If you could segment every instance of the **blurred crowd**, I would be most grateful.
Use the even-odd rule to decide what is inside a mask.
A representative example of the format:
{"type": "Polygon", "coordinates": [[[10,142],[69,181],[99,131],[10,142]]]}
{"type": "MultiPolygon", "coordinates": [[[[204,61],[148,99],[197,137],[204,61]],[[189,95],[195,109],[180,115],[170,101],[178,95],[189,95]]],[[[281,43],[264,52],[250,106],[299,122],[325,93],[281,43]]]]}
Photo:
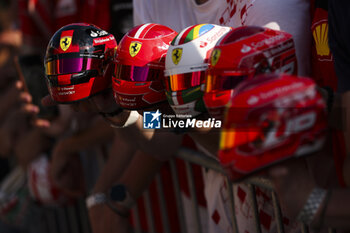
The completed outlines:
{"type": "MultiPolygon", "coordinates": [[[[301,223],[309,224],[311,232],[325,232],[329,227],[345,233],[350,227],[350,214],[349,129],[348,65],[350,54],[348,48],[350,3],[338,0],[132,0],[1,0],[0,5],[0,191],[0,232],[40,232],[43,217],[40,208],[59,208],[75,205],[78,200],[85,200],[92,233],[119,232],[131,232],[135,225],[130,209],[137,206],[140,214],[142,232],[148,232],[146,220],[151,213],[157,219],[162,219],[158,202],[164,198],[171,228],[167,231],[161,221],[157,221],[153,232],[181,232],[177,208],[172,164],[176,166],[187,226],[187,232],[195,231],[195,218],[190,206],[196,199],[204,232],[235,232],[229,204],[227,176],[235,185],[231,192],[235,200],[234,210],[239,233],[255,233],[252,207],[246,197],[250,187],[246,182],[253,177],[269,182],[277,194],[283,213],[283,227],[286,232],[299,232],[301,223]],[[192,198],[186,184],[190,182],[184,161],[174,157],[181,147],[199,152],[221,164],[225,174],[196,165],[192,165],[196,197],[192,198]],[[160,119],[161,113],[171,121],[192,120],[195,127],[188,129],[178,126],[168,130],[153,126],[154,121],[160,119]],[[146,189],[149,193],[154,213],[145,212],[145,204],[141,196],[146,189]],[[158,173],[161,181],[164,197],[160,197],[154,179],[158,173]],[[214,119],[210,127],[200,127],[207,119],[214,119]],[[216,118],[220,127],[215,128],[216,118]]],[[[278,227],[271,193],[259,187],[255,192],[263,232],[277,232],[278,227]]]]}

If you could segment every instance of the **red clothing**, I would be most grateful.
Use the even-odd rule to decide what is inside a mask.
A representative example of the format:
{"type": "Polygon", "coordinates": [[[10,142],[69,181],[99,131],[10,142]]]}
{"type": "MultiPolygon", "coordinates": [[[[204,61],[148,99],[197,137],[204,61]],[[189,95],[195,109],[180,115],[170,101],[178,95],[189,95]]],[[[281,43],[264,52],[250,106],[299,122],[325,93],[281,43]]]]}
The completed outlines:
{"type": "Polygon", "coordinates": [[[337,85],[337,79],[334,68],[334,64],[333,56],[330,51],[328,44],[328,14],[327,10],[317,7],[314,12],[311,30],[313,35],[312,52],[312,60],[313,76],[315,80],[319,86],[328,86],[336,91],[337,85]]]}
{"type": "MultiPolygon", "coordinates": [[[[328,45],[328,4],[327,0],[311,0],[312,18],[312,24],[311,28],[313,36],[312,51],[313,77],[317,84],[321,87],[327,86],[332,88],[335,92],[337,89],[337,78],[334,67],[334,61],[333,56],[328,45]]],[[[332,133],[333,155],[336,168],[337,175],[340,183],[343,187],[345,185],[343,177],[343,165],[346,154],[346,150],[344,137],[343,132],[334,130],[332,133]]]]}
{"type": "Polygon", "coordinates": [[[48,40],[52,37],[53,33],[63,26],[72,23],[85,22],[94,24],[108,31],[110,28],[110,8],[109,0],[50,0],[52,1],[44,0],[19,0],[18,5],[20,25],[20,28],[23,34],[25,43],[27,43],[33,46],[42,46],[46,47],[48,40]]]}

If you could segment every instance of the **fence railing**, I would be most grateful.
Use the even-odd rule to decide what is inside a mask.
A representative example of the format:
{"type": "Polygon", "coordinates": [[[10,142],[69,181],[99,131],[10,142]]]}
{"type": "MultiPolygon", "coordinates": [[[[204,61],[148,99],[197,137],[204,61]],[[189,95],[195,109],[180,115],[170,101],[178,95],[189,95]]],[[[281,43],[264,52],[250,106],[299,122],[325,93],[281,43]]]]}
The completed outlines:
{"type": "MultiPolygon", "coordinates": [[[[206,169],[210,169],[220,173],[226,176],[225,182],[226,182],[229,199],[231,214],[230,218],[232,226],[232,232],[239,233],[238,226],[235,210],[235,197],[233,193],[234,187],[237,184],[233,184],[225,174],[225,171],[217,160],[201,153],[200,152],[185,148],[181,148],[175,156],[185,161],[191,200],[194,216],[194,220],[196,225],[194,233],[203,233],[198,203],[196,199],[196,191],[194,183],[194,175],[192,169],[191,164],[198,164],[206,169]]],[[[263,178],[256,177],[247,179],[244,183],[248,186],[248,196],[250,204],[253,208],[253,216],[255,228],[255,233],[263,233],[260,221],[257,198],[256,197],[256,188],[259,187],[270,193],[272,198],[273,212],[275,218],[278,233],[284,233],[285,231],[283,221],[283,217],[280,205],[272,184],[269,180],[263,178]]],[[[172,160],[170,163],[171,172],[175,193],[177,210],[179,217],[179,221],[181,233],[192,233],[187,231],[183,202],[180,191],[180,186],[175,162],[172,160]]],[[[160,200],[160,204],[162,212],[162,216],[167,216],[167,209],[164,200],[160,200]]],[[[154,219],[151,217],[147,218],[148,226],[152,226],[148,232],[154,232],[154,219]]],[[[309,233],[309,228],[307,225],[300,223],[300,231],[303,233],[309,233]]],[[[169,221],[163,218],[164,232],[170,232],[169,227],[169,221]]],[[[161,196],[161,178],[158,174],[156,181],[160,196],[161,196]]],[[[146,208],[149,208],[152,206],[148,198],[145,198],[146,208]]],[[[135,215],[137,215],[137,206],[133,210],[135,215]]],[[[137,233],[141,232],[139,228],[135,228],[135,232],[137,233]]],[[[147,213],[152,213],[151,209],[147,209],[147,213]]],[[[329,232],[335,232],[335,229],[329,229],[329,232]]],[[[146,197],[148,195],[146,191],[146,197]]]]}
{"type": "MultiPolygon", "coordinates": [[[[200,209],[197,198],[196,192],[203,190],[196,190],[195,183],[195,179],[191,164],[196,164],[206,169],[210,169],[225,175],[225,172],[217,160],[213,158],[206,156],[199,152],[185,148],[181,148],[175,156],[185,162],[185,171],[188,179],[187,181],[191,202],[191,206],[186,207],[192,209],[191,213],[193,214],[191,222],[194,226],[189,232],[188,223],[186,216],[184,202],[180,186],[178,170],[176,166],[175,160],[169,161],[170,172],[174,193],[174,205],[177,212],[179,228],[181,233],[199,233],[205,232],[203,221],[203,216],[201,219],[200,209]]],[[[42,224],[43,232],[52,233],[91,233],[87,212],[84,201],[80,200],[75,206],[60,208],[43,208],[44,216],[42,224]]],[[[133,229],[135,233],[156,233],[156,221],[161,221],[162,227],[164,233],[173,233],[171,229],[169,216],[168,215],[169,211],[175,211],[170,209],[165,199],[163,178],[159,173],[155,179],[157,193],[161,219],[155,219],[153,208],[155,203],[151,201],[150,193],[147,189],[143,195],[143,198],[148,229],[146,230],[141,227],[140,211],[137,205],[132,209],[133,225],[133,229]]],[[[273,210],[274,218],[276,222],[276,228],[278,233],[285,233],[282,212],[277,197],[272,185],[268,180],[260,178],[251,178],[244,182],[248,189],[247,197],[253,209],[254,228],[256,233],[263,232],[260,220],[258,205],[256,194],[256,188],[259,187],[270,193],[272,198],[273,210]]],[[[237,217],[235,211],[235,196],[233,192],[235,185],[226,176],[225,180],[229,199],[230,217],[233,233],[244,233],[239,231],[237,217]]],[[[309,232],[308,226],[301,224],[300,232],[305,233],[309,232]]],[[[329,232],[336,232],[332,228],[329,232]]]]}

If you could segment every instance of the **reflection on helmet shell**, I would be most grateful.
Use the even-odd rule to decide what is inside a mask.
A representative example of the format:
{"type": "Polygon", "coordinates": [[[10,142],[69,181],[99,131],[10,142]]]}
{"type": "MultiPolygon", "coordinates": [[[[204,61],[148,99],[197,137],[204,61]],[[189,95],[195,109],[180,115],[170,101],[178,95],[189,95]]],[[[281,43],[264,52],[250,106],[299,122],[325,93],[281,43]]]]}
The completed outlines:
{"type": "Polygon", "coordinates": [[[234,29],[220,39],[214,48],[209,61],[209,67],[207,73],[205,85],[205,93],[203,99],[210,115],[217,119],[222,119],[225,106],[229,101],[234,92],[235,87],[244,80],[252,78],[259,74],[274,72],[281,73],[296,74],[297,70],[297,65],[294,44],[292,37],[289,33],[256,26],[242,26],[234,29]]]}
{"type": "Polygon", "coordinates": [[[168,99],[174,111],[179,114],[188,113],[193,114],[190,116],[194,117],[206,111],[202,100],[203,92],[203,86],[205,78],[205,72],[208,66],[208,59],[211,52],[217,41],[228,32],[232,28],[209,24],[201,24],[191,26],[183,30],[175,37],[170,46],[165,59],[166,67],[165,73],[167,93],[168,99]],[[186,95],[191,94],[192,97],[195,90],[197,98],[194,100],[186,95]]]}
{"type": "Polygon", "coordinates": [[[164,84],[163,86],[165,56],[171,41],[176,35],[175,31],[163,25],[149,23],[137,26],[130,30],[122,39],[117,50],[115,71],[113,78],[113,84],[114,96],[117,103],[124,108],[132,110],[137,110],[151,107],[155,107],[166,101],[164,84]]]}
{"type": "Polygon", "coordinates": [[[44,63],[47,83],[50,93],[54,100],[60,103],[69,103],[85,99],[105,90],[110,87],[114,55],[117,44],[114,36],[94,25],[82,23],[76,23],[67,25],[58,30],[52,37],[47,47],[44,63]]]}

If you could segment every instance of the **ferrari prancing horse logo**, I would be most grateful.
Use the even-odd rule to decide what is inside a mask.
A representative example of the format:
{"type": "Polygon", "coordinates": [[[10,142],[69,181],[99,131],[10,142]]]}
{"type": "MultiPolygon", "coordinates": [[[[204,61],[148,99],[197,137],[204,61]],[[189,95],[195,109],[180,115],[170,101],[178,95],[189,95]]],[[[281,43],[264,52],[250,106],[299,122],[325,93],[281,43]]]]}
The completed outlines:
{"type": "Polygon", "coordinates": [[[131,56],[131,57],[135,57],[139,52],[141,48],[142,44],[139,42],[131,42],[129,48],[129,52],[131,56]]]}
{"type": "Polygon", "coordinates": [[[173,49],[172,54],[172,59],[174,64],[176,65],[180,62],[182,55],[183,49],[181,48],[175,48],[177,49],[173,49]]]}
{"type": "Polygon", "coordinates": [[[61,38],[60,41],[60,46],[63,51],[66,51],[70,46],[72,41],[72,37],[70,36],[65,36],[61,38]]]}
{"type": "Polygon", "coordinates": [[[219,49],[215,49],[212,54],[211,57],[211,65],[214,66],[216,65],[219,59],[221,54],[221,50],[219,49]]]}

